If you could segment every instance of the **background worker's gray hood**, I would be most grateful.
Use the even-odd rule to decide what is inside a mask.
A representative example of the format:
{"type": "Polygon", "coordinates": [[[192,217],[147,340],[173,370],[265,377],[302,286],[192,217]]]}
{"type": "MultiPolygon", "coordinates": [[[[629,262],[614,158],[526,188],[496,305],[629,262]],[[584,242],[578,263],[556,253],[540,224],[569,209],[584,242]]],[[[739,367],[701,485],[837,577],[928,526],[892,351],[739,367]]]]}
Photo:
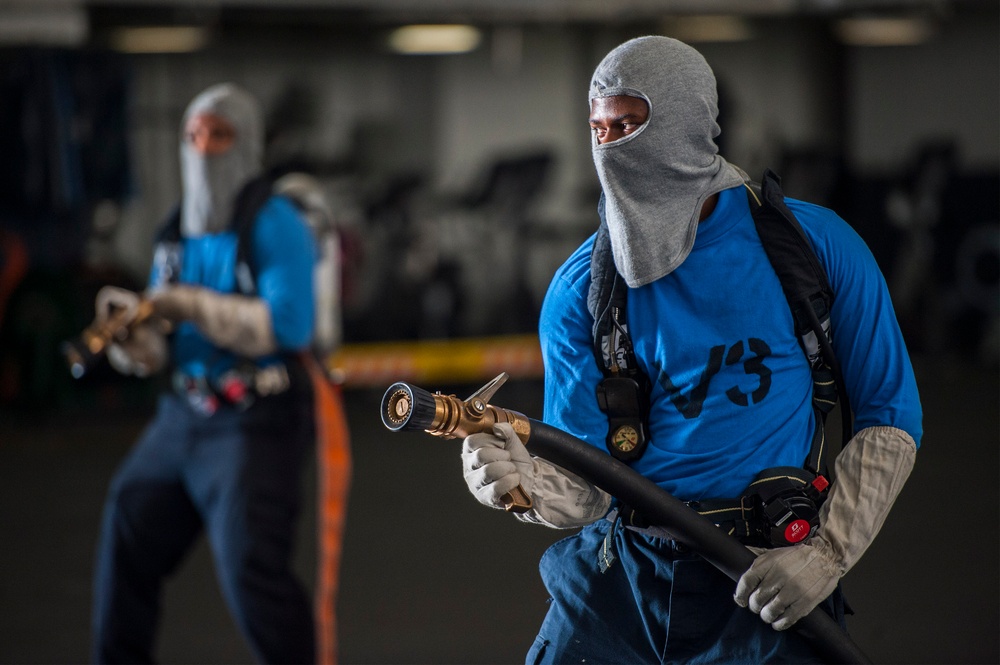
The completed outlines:
{"type": "Polygon", "coordinates": [[[621,95],[638,96],[649,104],[649,120],[639,129],[621,139],[600,146],[594,138],[592,149],[595,165],[606,199],[606,216],[616,268],[631,288],[645,285],[671,272],[685,260],[694,244],[701,206],[710,195],[745,182],[741,172],[718,155],[715,137],[719,135],[716,80],[710,67],[697,50],[668,37],[649,36],[633,39],[612,50],[597,67],[591,82],[589,99],[621,95]]]}
{"type": "Polygon", "coordinates": [[[181,229],[183,237],[193,237],[225,231],[230,223],[236,196],[247,182],[263,171],[264,132],[261,112],[255,99],[244,90],[230,83],[222,83],[209,88],[194,98],[185,112],[181,125],[181,143],[180,150],[183,191],[181,229]],[[192,116],[207,113],[223,117],[231,123],[236,131],[234,145],[221,155],[207,156],[198,153],[184,138],[185,127],[192,116]]]}

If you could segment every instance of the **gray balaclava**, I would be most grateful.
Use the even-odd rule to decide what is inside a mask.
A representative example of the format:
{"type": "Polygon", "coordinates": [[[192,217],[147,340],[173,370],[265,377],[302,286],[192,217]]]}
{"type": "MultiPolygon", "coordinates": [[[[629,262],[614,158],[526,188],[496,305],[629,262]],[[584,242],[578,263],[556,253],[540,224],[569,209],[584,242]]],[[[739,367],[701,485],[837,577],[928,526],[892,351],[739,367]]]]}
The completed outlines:
{"type": "Polygon", "coordinates": [[[236,195],[249,180],[261,173],[263,157],[263,123],[257,101],[244,90],[230,83],[222,83],[208,88],[193,99],[185,112],[181,127],[182,134],[180,152],[183,187],[181,230],[185,238],[221,232],[229,226],[236,195]],[[203,112],[225,117],[236,130],[234,145],[221,155],[206,156],[199,153],[183,139],[184,130],[190,118],[203,112]]]}
{"type": "Polygon", "coordinates": [[[621,95],[635,96],[648,102],[649,119],[641,128],[618,140],[600,146],[594,138],[592,149],[595,165],[605,195],[606,215],[615,265],[630,288],[648,284],[676,269],[687,257],[693,246],[702,205],[710,195],[745,182],[740,171],[720,157],[714,139],[719,135],[716,80],[703,56],[686,44],[667,37],[649,36],[629,40],[611,51],[596,68],[590,86],[589,99],[621,95]]]}

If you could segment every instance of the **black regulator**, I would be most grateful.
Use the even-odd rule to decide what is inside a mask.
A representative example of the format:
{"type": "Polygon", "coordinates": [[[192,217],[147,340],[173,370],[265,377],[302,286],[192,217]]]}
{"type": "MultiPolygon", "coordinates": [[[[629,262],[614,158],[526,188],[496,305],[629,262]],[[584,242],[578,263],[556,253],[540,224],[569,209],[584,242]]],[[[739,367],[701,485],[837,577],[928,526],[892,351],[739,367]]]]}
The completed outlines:
{"type": "Polygon", "coordinates": [[[793,545],[803,541],[815,532],[819,525],[819,510],[826,497],[829,483],[824,476],[818,475],[810,480],[803,469],[795,467],[775,467],[761,472],[748,488],[743,500],[749,499],[755,503],[754,512],[758,519],[759,534],[768,545],[775,547],[793,545]]]}

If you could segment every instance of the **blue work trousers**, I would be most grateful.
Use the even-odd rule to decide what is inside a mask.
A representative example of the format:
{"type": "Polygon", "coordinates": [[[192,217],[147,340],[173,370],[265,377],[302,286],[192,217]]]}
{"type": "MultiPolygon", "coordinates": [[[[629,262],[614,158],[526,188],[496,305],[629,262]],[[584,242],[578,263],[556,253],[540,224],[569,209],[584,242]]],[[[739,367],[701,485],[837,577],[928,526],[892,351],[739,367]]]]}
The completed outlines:
{"type": "Polygon", "coordinates": [[[300,506],[302,475],[315,433],[310,389],[294,390],[257,400],[246,411],[223,405],[210,417],[195,412],[184,397],[168,393],[160,398],[156,415],[115,474],[108,493],[96,561],[93,616],[93,660],[98,663],[151,663],[160,614],[162,584],[177,568],[202,532],[206,533],[223,597],[258,662],[313,663],[315,655],[313,616],[310,597],[291,570],[291,558],[300,506]]]}
{"type": "MultiPolygon", "coordinates": [[[[525,661],[529,665],[548,663],[628,664],[655,663],[715,664],[808,663],[824,661],[794,630],[777,632],[754,614],[736,605],[733,599],[736,583],[705,560],[672,541],[618,526],[608,548],[616,559],[603,574],[599,568],[599,556],[612,523],[602,520],[551,546],[542,557],[539,570],[551,597],[549,610],[525,661]]],[[[844,601],[838,588],[823,607],[844,627],[844,601]]]]}

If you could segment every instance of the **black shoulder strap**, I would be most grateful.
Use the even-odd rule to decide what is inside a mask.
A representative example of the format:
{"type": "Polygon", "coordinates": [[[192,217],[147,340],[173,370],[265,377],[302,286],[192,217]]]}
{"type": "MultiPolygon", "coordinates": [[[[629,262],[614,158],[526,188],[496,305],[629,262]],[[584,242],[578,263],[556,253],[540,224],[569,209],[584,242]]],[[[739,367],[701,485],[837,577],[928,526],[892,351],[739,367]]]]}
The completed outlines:
{"type": "Polygon", "coordinates": [[[813,371],[813,402],[817,420],[817,433],[806,467],[811,471],[822,474],[827,473],[825,449],[825,418],[840,397],[842,420],[842,443],[846,444],[851,435],[852,425],[851,413],[839,364],[832,348],[832,326],[830,316],[834,295],[826,274],[800,224],[785,203],[779,177],[772,170],[766,169],[759,187],[754,183],[747,184],[750,207],[757,231],[770,262],[778,277],[792,313],[800,343],[813,371]]]}
{"type": "Polygon", "coordinates": [[[797,332],[802,335],[812,329],[806,306],[810,303],[820,316],[831,308],[834,296],[826,275],[798,221],[786,205],[778,176],[769,169],[764,172],[764,176],[759,188],[751,186],[751,209],[756,227],[772,266],[779,278],[784,292],[796,318],[797,332]]]}
{"type": "Polygon", "coordinates": [[[180,206],[176,205],[168,214],[154,235],[154,244],[166,242],[180,242],[180,206]]]}
{"type": "Polygon", "coordinates": [[[612,365],[614,360],[604,345],[616,323],[613,316],[615,310],[624,312],[627,299],[627,286],[615,267],[610,241],[608,226],[605,217],[605,198],[602,192],[598,205],[598,210],[601,221],[592,250],[591,259],[591,279],[587,302],[588,309],[594,320],[593,331],[595,359],[602,370],[608,370],[612,365]]]}
{"type": "Polygon", "coordinates": [[[152,265],[152,277],[151,282],[159,285],[176,283],[179,279],[181,268],[180,206],[175,206],[167,216],[154,236],[154,249],[152,265]]]}
{"type": "Polygon", "coordinates": [[[238,286],[241,292],[247,295],[256,294],[255,279],[256,271],[253,263],[252,242],[252,230],[258,214],[267,201],[273,196],[273,179],[265,174],[252,180],[245,185],[237,196],[230,228],[236,232],[238,240],[236,273],[238,286]]]}
{"type": "Polygon", "coordinates": [[[602,193],[598,207],[601,223],[596,236],[591,257],[591,282],[587,301],[588,309],[593,317],[593,351],[595,359],[604,376],[596,390],[599,407],[608,415],[609,425],[606,441],[607,450],[617,459],[627,462],[641,458],[648,442],[648,413],[650,385],[648,378],[638,365],[628,330],[626,311],[628,286],[615,268],[605,214],[605,199],[602,193]]]}

